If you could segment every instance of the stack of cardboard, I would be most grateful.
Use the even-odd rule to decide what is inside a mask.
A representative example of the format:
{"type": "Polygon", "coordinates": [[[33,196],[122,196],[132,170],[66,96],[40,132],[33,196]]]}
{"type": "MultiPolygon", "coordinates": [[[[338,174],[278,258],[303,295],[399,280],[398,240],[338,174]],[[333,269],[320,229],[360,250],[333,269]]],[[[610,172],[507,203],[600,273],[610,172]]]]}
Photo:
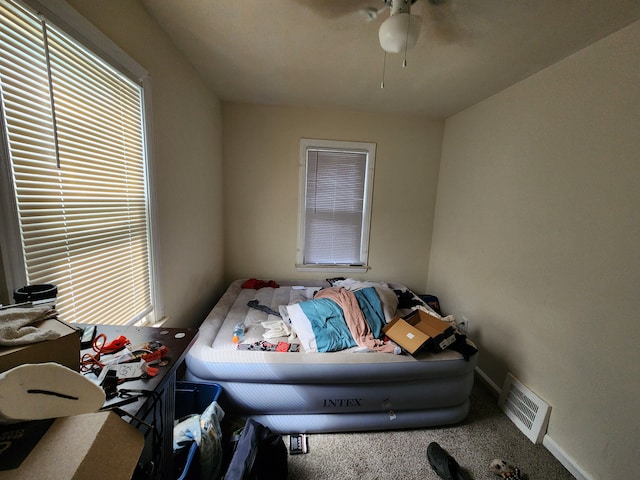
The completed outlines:
{"type": "MultiPolygon", "coordinates": [[[[12,480],[35,479],[84,480],[120,480],[131,479],[144,445],[144,435],[139,431],[112,412],[99,412],[56,419],[30,452],[22,453],[23,461],[17,466],[13,466],[0,474],[3,479],[12,480]]],[[[22,454],[13,449],[10,454],[6,451],[0,452],[0,469],[7,468],[1,464],[4,458],[22,454]]],[[[2,444],[11,444],[13,440],[5,440],[2,444]]]]}
{"type": "MultiPolygon", "coordinates": [[[[103,479],[108,480],[131,479],[144,445],[143,434],[112,412],[105,411],[54,419],[38,420],[0,425],[0,477],[8,479],[32,479],[41,478],[67,480],[94,480],[103,479]]],[[[54,316],[31,325],[42,331],[53,331],[59,334],[58,338],[21,345],[0,347],[0,374],[21,365],[55,362],[79,373],[80,367],[80,344],[81,330],[58,319],[54,316]]]]}

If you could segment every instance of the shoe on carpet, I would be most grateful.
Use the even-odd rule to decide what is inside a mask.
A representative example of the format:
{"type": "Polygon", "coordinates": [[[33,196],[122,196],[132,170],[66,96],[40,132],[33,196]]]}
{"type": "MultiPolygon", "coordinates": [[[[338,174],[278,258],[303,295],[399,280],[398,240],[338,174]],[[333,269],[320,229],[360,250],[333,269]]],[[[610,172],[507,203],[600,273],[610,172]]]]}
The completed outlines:
{"type": "Polygon", "coordinates": [[[471,480],[469,475],[458,464],[455,459],[451,456],[436,442],[431,442],[427,449],[427,456],[429,463],[435,472],[444,480],[471,480]]]}

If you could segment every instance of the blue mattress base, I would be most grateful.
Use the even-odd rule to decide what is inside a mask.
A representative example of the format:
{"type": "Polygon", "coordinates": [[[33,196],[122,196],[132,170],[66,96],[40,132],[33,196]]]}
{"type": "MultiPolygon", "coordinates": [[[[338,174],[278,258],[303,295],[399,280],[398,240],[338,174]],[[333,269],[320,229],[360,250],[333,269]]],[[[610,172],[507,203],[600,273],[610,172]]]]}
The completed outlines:
{"type": "MultiPolygon", "coordinates": [[[[217,381],[223,392],[221,403],[227,413],[250,417],[278,433],[316,433],[365,431],[418,428],[455,424],[465,419],[469,411],[469,391],[473,384],[473,372],[458,380],[447,379],[441,384],[432,381],[425,384],[415,383],[343,385],[335,384],[312,385],[248,383],[217,381]]],[[[211,380],[201,379],[187,372],[187,379],[196,382],[206,382],[211,380]]]]}
{"type": "MultiPolygon", "coordinates": [[[[258,383],[218,380],[214,381],[224,389],[228,409],[244,414],[298,414],[375,413],[393,411],[406,411],[424,409],[438,409],[462,404],[467,400],[474,381],[473,371],[461,376],[408,382],[407,381],[395,382],[389,380],[378,383],[358,383],[346,384],[340,383],[308,384],[258,383]]],[[[187,378],[194,381],[210,382],[210,379],[200,379],[187,372],[187,378]]]]}
{"type": "Polygon", "coordinates": [[[432,427],[455,424],[465,419],[469,411],[470,406],[469,399],[462,404],[449,407],[421,410],[357,413],[313,414],[300,414],[288,415],[284,414],[250,415],[250,417],[279,434],[304,433],[327,433],[365,431],[396,430],[432,427]]]}

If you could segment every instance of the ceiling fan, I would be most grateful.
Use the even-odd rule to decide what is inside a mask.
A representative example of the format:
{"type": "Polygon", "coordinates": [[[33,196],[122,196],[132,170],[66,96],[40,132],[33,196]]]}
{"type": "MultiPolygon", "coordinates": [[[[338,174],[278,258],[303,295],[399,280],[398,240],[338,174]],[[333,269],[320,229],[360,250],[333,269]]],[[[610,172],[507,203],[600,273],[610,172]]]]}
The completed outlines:
{"type": "MultiPolygon", "coordinates": [[[[385,10],[389,9],[390,13],[388,18],[380,25],[379,32],[379,41],[381,46],[386,52],[393,53],[399,53],[415,46],[420,35],[422,20],[420,16],[411,13],[411,7],[418,0],[383,0],[384,4],[381,8],[377,8],[369,6],[362,9],[360,11],[368,21],[375,21],[385,10]]],[[[437,6],[445,3],[445,0],[426,0],[432,5],[437,6]]]]}
{"type": "Polygon", "coordinates": [[[405,23],[400,19],[410,16],[415,17],[411,22],[417,29],[424,23],[425,34],[438,43],[451,43],[458,40],[461,33],[459,22],[455,18],[458,12],[457,0],[319,0],[292,0],[305,6],[324,18],[331,19],[359,14],[359,16],[369,22],[375,22],[384,19],[381,24],[405,23]]]}
{"type": "Polygon", "coordinates": [[[407,51],[415,46],[420,36],[421,28],[423,22],[431,38],[436,38],[439,43],[449,43],[455,40],[456,28],[452,21],[452,11],[454,0],[421,0],[425,5],[416,5],[416,10],[425,17],[412,13],[412,8],[419,0],[378,0],[379,6],[373,6],[376,0],[294,0],[308,6],[325,18],[334,18],[358,12],[369,22],[377,21],[388,12],[388,16],[381,22],[378,31],[378,37],[380,45],[384,52],[382,89],[384,86],[384,75],[387,53],[395,54],[404,52],[403,66],[407,67],[407,51]]]}
{"type": "MultiPolygon", "coordinates": [[[[404,52],[403,68],[407,66],[406,54],[407,50],[415,46],[418,40],[420,34],[422,21],[421,17],[411,14],[411,7],[417,0],[384,0],[385,5],[382,9],[376,10],[371,7],[364,10],[365,15],[371,20],[375,20],[382,11],[389,7],[390,11],[389,17],[380,25],[378,32],[379,41],[380,45],[384,51],[384,57],[381,88],[384,88],[384,79],[386,67],[386,54],[390,53],[394,54],[404,52]]],[[[445,0],[429,0],[430,3],[436,5],[441,3],[445,0]]]]}

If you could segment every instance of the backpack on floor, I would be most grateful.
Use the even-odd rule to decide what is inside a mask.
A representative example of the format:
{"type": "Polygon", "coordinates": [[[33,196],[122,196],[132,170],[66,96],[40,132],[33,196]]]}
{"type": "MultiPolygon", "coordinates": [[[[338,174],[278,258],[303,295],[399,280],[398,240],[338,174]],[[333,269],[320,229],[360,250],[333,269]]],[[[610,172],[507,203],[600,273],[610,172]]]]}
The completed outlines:
{"type": "Polygon", "coordinates": [[[287,457],[287,449],[281,436],[274,433],[268,428],[250,418],[245,425],[239,439],[223,480],[286,480],[288,474],[287,457]]]}

